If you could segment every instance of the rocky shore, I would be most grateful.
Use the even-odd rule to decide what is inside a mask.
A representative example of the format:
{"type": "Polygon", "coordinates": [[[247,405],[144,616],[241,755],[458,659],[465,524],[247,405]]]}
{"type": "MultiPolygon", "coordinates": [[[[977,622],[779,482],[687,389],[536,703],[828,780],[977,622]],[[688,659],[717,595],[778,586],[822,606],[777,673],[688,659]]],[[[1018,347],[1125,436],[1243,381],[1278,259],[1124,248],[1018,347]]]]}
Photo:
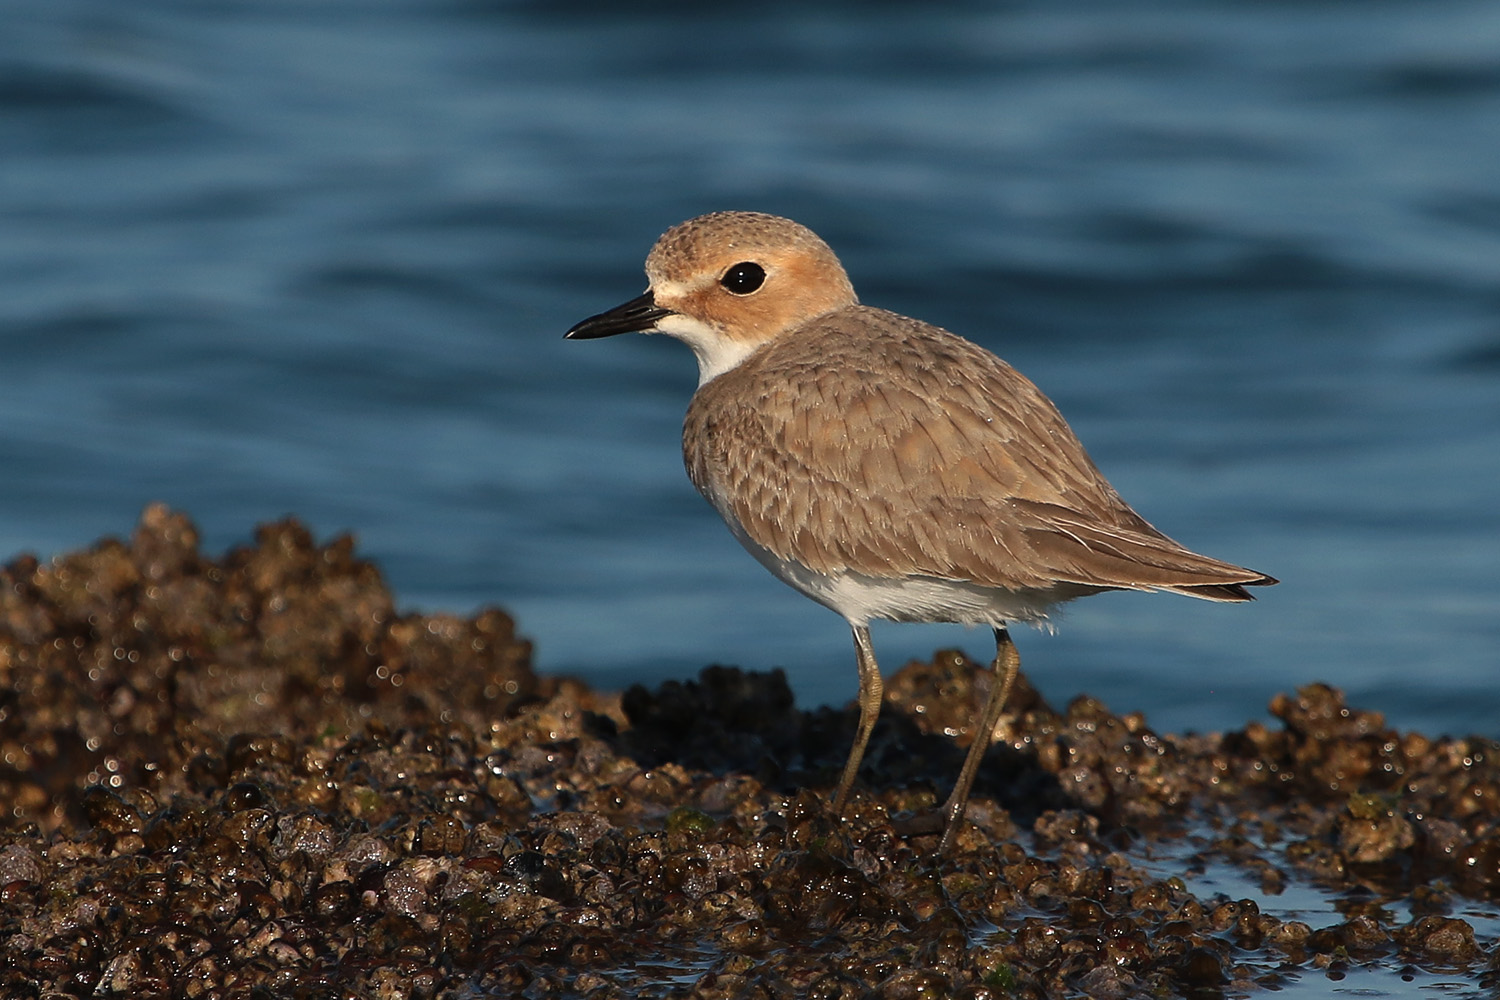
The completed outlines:
{"type": "Polygon", "coordinates": [[[0,572],[0,995],[7,997],[673,997],[854,998],[1238,995],[1371,967],[1412,982],[1433,976],[1480,992],[1500,989],[1494,912],[1500,897],[1500,745],[1398,732],[1317,684],[1273,702],[1277,724],[1212,735],[1168,736],[1085,697],[1055,711],[1023,683],[976,788],[968,825],[951,858],[935,859],[936,836],[903,832],[948,789],[989,679],[984,667],[947,652],[893,675],[851,817],[831,817],[825,800],[853,736],[853,711],[798,711],[783,678],[711,667],[694,680],[613,694],[532,672],[529,646],[498,609],[468,619],[399,613],[377,570],[344,537],[322,545],[294,520],[261,527],[253,544],[211,559],[185,516],[152,506],[129,541],[110,540],[45,563],[18,557],[0,572]],[[1296,888],[1329,902],[1315,921],[1268,904],[1296,888]],[[1208,871],[1229,871],[1261,901],[1203,890],[1208,871]]]}

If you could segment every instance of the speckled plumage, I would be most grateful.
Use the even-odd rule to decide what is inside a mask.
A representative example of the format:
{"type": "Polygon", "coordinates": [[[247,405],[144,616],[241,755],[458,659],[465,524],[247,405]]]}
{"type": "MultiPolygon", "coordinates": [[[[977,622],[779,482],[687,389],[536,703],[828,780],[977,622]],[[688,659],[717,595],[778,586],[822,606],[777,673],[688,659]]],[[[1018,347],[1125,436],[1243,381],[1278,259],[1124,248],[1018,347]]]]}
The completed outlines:
{"type": "Polygon", "coordinates": [[[951,846],[975,774],[1020,662],[1005,627],[1011,621],[1040,621],[1060,602],[1110,589],[1161,590],[1218,601],[1249,601],[1247,587],[1277,582],[1264,574],[1194,553],[1159,532],[1131,509],[1102,476],[1053,404],[1024,376],[979,346],[927,323],[860,304],[838,259],[820,238],[795,222],[759,213],[721,212],[687,221],[663,234],[647,258],[648,293],[577,325],[567,335],[576,340],[633,331],[666,333],[688,343],[699,360],[700,382],[684,422],[683,452],[689,476],[748,550],[782,580],[844,616],[853,630],[860,678],[860,726],[834,802],[843,809],[879,709],[883,686],[868,635],[869,620],[982,622],[995,629],[997,683],[976,727],[974,742],[948,804],[941,850],[951,846]]]}
{"type": "Polygon", "coordinates": [[[1111,588],[1162,589],[1222,600],[1246,600],[1241,584],[1265,581],[1262,574],[1193,553],[1156,530],[1130,508],[1103,478],[1054,406],[1030,381],[991,353],[936,327],[879,309],[855,305],[841,308],[761,347],[733,369],[701,386],[689,406],[684,427],[684,462],[695,485],[762,548],[824,575],[850,570],[874,577],[926,576],[1015,591],[1059,591],[1060,598],[1111,588]]]}

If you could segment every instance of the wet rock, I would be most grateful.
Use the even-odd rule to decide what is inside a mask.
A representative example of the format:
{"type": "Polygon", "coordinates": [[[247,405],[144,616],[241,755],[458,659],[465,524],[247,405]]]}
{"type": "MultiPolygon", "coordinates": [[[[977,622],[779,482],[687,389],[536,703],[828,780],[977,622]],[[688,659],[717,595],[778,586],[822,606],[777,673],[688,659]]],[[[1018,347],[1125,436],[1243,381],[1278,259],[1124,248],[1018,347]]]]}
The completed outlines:
{"type": "Polygon", "coordinates": [[[1411,954],[1416,960],[1446,964],[1467,963],[1481,956],[1473,927],[1465,920],[1431,915],[1420,917],[1396,933],[1396,938],[1404,951],[1411,954]]]}
{"type": "Polygon", "coordinates": [[[0,850],[0,886],[38,883],[42,876],[42,868],[40,859],[33,848],[23,843],[12,843],[0,850]]]}
{"type": "Polygon", "coordinates": [[[1175,971],[1178,980],[1186,988],[1195,990],[1221,986],[1229,981],[1223,958],[1213,950],[1201,947],[1189,949],[1182,957],[1175,971]]]}
{"type": "Polygon", "coordinates": [[[499,610],[468,618],[403,614],[348,538],[321,544],[294,520],[267,526],[222,559],[204,555],[187,517],[153,506],[130,538],[48,561],[16,558],[0,574],[0,958],[0,995],[393,996],[1015,997],[1240,994],[1275,981],[1285,963],[1338,970],[1400,951],[1403,960],[1467,975],[1496,942],[1461,918],[1470,899],[1492,904],[1500,878],[1500,756],[1491,742],[1398,733],[1316,684],[1275,702],[1281,728],[1255,723],[1236,733],[1170,736],[1085,696],[1057,713],[1021,679],[951,858],[938,859],[930,812],[948,792],[993,676],[954,651],[895,673],[848,816],[833,816],[826,799],[853,737],[853,710],[797,711],[783,677],[712,667],[697,678],[613,696],[530,672],[529,647],[499,610]],[[1336,902],[1343,920],[1318,929],[1278,918],[1267,903],[1189,891],[1215,865],[1271,890],[1311,879],[1336,902]],[[1415,919],[1392,931],[1389,914],[1404,904],[1415,919]]]}
{"type": "Polygon", "coordinates": [[[1411,847],[1416,842],[1416,834],[1410,822],[1396,811],[1396,802],[1389,797],[1374,795],[1355,795],[1350,798],[1347,815],[1340,817],[1338,824],[1339,847],[1350,860],[1359,863],[1372,863],[1386,861],[1411,847]]]}

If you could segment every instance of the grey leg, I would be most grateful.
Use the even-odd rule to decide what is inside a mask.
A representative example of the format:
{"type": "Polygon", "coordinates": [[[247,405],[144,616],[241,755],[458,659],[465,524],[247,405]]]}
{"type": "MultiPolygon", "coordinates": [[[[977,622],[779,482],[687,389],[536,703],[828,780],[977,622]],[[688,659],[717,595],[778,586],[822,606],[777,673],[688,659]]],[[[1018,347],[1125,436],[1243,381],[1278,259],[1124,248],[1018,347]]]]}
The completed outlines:
{"type": "Polygon", "coordinates": [[[879,713],[883,696],[883,683],[870,640],[867,625],[851,625],[856,652],[859,681],[859,696],[860,719],[854,743],[844,769],[833,804],[834,811],[842,815],[879,713]]]}
{"type": "Polygon", "coordinates": [[[995,631],[997,650],[993,668],[996,680],[976,728],[973,740],[957,782],[944,807],[947,819],[939,850],[940,855],[947,853],[962,822],[968,797],[982,759],[991,742],[992,736],[1016,676],[1020,661],[1019,654],[1004,627],[997,627],[995,631]]]}

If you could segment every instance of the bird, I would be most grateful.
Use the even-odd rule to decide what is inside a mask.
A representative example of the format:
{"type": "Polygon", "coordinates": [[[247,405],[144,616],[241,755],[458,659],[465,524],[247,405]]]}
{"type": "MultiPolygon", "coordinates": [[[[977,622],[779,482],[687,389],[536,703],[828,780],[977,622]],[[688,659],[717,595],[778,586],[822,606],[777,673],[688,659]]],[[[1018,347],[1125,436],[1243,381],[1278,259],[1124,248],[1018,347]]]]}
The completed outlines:
{"type": "Polygon", "coordinates": [[[686,343],[696,356],[700,379],[683,420],[683,458],[689,477],[743,546],[777,578],[843,617],[852,632],[859,683],[857,729],[831,805],[843,816],[883,700],[883,681],[868,633],[871,620],[988,625],[996,643],[991,690],[953,790],[941,810],[940,857],[956,843],[971,788],[1019,669],[1020,658],[1008,630],[1015,622],[1047,626],[1049,611],[1079,597],[1115,590],[1161,591],[1219,602],[1252,601],[1248,588],[1278,583],[1266,574],[1195,553],[1157,530],[1126,503],[1100,472],[1055,405],[1032,382],[989,350],[935,325],[860,303],[841,261],[821,238],[798,222],[761,212],[717,211],[668,228],[647,255],[645,293],[573,325],[564,338],[579,341],[628,333],[665,334],[686,343]]]}

